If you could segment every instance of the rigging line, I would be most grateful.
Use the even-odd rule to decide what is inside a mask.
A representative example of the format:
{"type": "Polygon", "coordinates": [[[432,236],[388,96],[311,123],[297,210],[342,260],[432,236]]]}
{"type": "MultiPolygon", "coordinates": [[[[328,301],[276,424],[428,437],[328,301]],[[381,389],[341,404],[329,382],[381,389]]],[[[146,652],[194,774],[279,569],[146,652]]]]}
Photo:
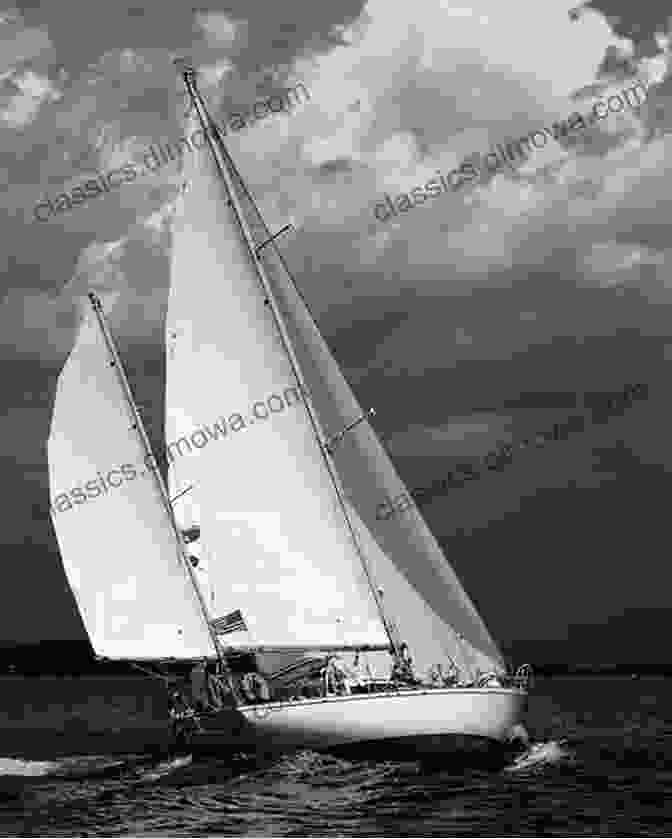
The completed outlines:
{"type": "Polygon", "coordinates": [[[152,678],[157,679],[163,681],[166,686],[176,681],[175,679],[155,672],[150,670],[146,669],[134,662],[129,662],[130,666],[135,669],[152,678]]]}
{"type": "Polygon", "coordinates": [[[183,490],[171,499],[170,500],[171,506],[177,500],[184,495],[193,489],[195,485],[191,484],[190,486],[183,490]]]}
{"type": "MultiPolygon", "coordinates": [[[[224,182],[228,196],[228,205],[232,210],[251,263],[275,321],[280,339],[297,382],[305,395],[304,402],[322,459],[333,485],[353,543],[363,569],[382,623],[396,657],[401,658],[400,644],[391,629],[365,557],[362,551],[346,509],[343,492],[321,439],[325,435],[310,403],[310,391],[304,381],[298,361],[295,357],[275,296],[266,276],[264,268],[257,253],[256,244],[246,221],[233,178],[228,167],[234,172],[239,182],[243,182],[227,150],[220,132],[212,119],[196,86],[196,72],[192,66],[183,70],[183,80],[191,97],[216,165],[224,182]]],[[[262,216],[255,204],[256,215],[262,216]]]]}
{"type": "MultiPolygon", "coordinates": [[[[142,419],[135,403],[120,355],[104,314],[101,301],[94,292],[90,291],[88,296],[110,356],[123,392],[131,413],[133,431],[137,433],[145,453],[156,461],[142,419]]],[[[187,572],[198,601],[209,634],[217,656],[221,663],[222,658],[215,633],[210,623],[208,612],[192,568],[186,557],[186,547],[175,518],[169,496],[161,475],[155,470],[151,470],[155,485],[158,490],[175,537],[178,549],[178,562],[187,572]]]]}

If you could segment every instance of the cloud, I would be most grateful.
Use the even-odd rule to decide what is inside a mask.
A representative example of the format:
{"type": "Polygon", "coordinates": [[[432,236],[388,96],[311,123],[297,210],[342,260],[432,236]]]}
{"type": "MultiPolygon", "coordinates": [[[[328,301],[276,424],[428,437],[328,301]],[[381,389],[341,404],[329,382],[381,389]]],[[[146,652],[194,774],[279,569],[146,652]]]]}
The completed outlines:
{"type": "Polygon", "coordinates": [[[209,43],[217,47],[231,47],[238,42],[245,42],[247,37],[247,27],[244,21],[233,21],[228,14],[214,12],[197,12],[195,18],[195,24],[203,30],[209,43]]]}
{"type": "MultiPolygon", "coordinates": [[[[586,269],[602,278],[601,283],[607,286],[616,285],[631,280],[636,281],[639,277],[639,269],[643,266],[662,266],[666,264],[666,255],[649,248],[636,245],[611,241],[594,243],[584,259],[586,269]]],[[[672,258],[667,257],[667,262],[672,265],[672,258]]]]}
{"type": "Polygon", "coordinates": [[[510,417],[476,412],[466,417],[451,417],[449,422],[438,426],[412,425],[406,429],[391,434],[386,441],[395,457],[411,457],[478,456],[491,450],[498,441],[509,439],[508,429],[511,421],[510,417]]]}
{"type": "Polygon", "coordinates": [[[0,73],[13,72],[16,67],[51,50],[52,45],[46,30],[39,28],[25,27],[18,16],[10,20],[4,18],[0,23],[0,73]]]}
{"type": "Polygon", "coordinates": [[[5,296],[0,307],[0,346],[3,356],[16,357],[29,357],[51,361],[58,359],[63,360],[72,347],[72,339],[78,318],[70,302],[51,293],[44,293],[11,288],[5,296]]]}
{"type": "Polygon", "coordinates": [[[47,78],[39,76],[30,70],[13,78],[13,84],[19,91],[15,94],[7,98],[4,104],[4,108],[0,113],[0,117],[13,128],[21,128],[32,122],[43,103],[58,101],[62,96],[47,78]]]}
{"type": "Polygon", "coordinates": [[[431,295],[450,294],[455,283],[484,283],[493,272],[546,260],[551,241],[572,237],[577,216],[589,227],[595,227],[595,205],[608,179],[630,162],[620,148],[629,144],[634,178],[639,176],[637,162],[647,129],[635,113],[615,114],[567,148],[557,143],[530,158],[517,174],[508,171],[485,179],[477,188],[437,199],[383,228],[372,214],[374,202],[385,193],[402,192],[458,165],[466,156],[486,151],[495,143],[579,110],[588,110],[596,98],[621,90],[628,79],[603,80],[592,90],[583,90],[593,81],[608,48],[627,52],[628,43],[614,36],[602,16],[588,11],[577,24],[566,15],[571,4],[557,2],[550,7],[525,3],[526,27],[511,28],[509,11],[484,1],[458,13],[447,5],[424,2],[393,10],[376,1],[368,3],[355,37],[325,55],[296,60],[295,72],[312,91],[311,102],[283,126],[285,136],[278,136],[279,124],[260,129],[236,150],[243,170],[250,174],[264,207],[280,224],[288,216],[311,237],[324,277],[340,270],[354,280],[316,289],[317,298],[326,295],[333,304],[347,298],[353,284],[363,296],[389,297],[391,286],[431,295]],[[550,34],[530,39],[529,30],[550,34]]]}
{"type": "MultiPolygon", "coordinates": [[[[589,254],[596,236],[604,242],[618,202],[631,196],[656,161],[655,177],[660,179],[664,137],[647,143],[642,119],[632,112],[605,120],[571,148],[555,143],[519,169],[488,176],[474,190],[443,196],[382,231],[372,214],[372,203],[381,191],[405,190],[511,134],[520,137],[527,129],[590,106],[594,98],[623,87],[623,79],[595,79],[607,51],[634,57],[630,44],[614,36],[602,16],[589,11],[572,23],[567,2],[523,3],[526,27],[511,27],[510,11],[485,0],[472,3],[470,9],[422,0],[407,9],[372,0],[352,25],[340,27],[337,44],[327,52],[306,52],[281,70],[290,79],[303,81],[312,96],[300,109],[228,138],[231,150],[273,228],[290,220],[304,233],[287,241],[289,260],[311,259],[310,296],[315,308],[333,319],[352,299],[354,287],[364,313],[378,300],[409,290],[417,297],[440,298],[469,293],[468,289],[513,282],[507,274],[552,262],[570,282],[605,273],[596,266],[597,252],[572,266],[569,251],[589,254]]],[[[127,296],[160,294],[167,241],[163,232],[180,176],[170,166],[149,183],[126,185],[114,195],[62,217],[66,231],[90,235],[103,228],[111,241],[127,236],[145,243],[124,251],[122,262],[103,256],[76,281],[95,273],[100,286],[127,296]],[[141,290],[134,259],[149,265],[153,253],[157,267],[143,273],[141,290]]],[[[82,79],[61,103],[64,125],[76,123],[98,150],[90,165],[105,170],[137,157],[156,136],[145,116],[142,130],[128,133],[131,115],[102,120],[133,89],[150,89],[167,69],[167,57],[128,48],[105,54],[91,79],[82,79]],[[123,88],[113,93],[111,81],[119,78],[123,88]],[[85,92],[92,82],[95,98],[85,92]]],[[[199,12],[194,21],[211,50],[202,66],[204,87],[217,103],[223,89],[250,92],[260,77],[239,78],[227,50],[246,48],[255,32],[250,25],[216,12],[199,12]]],[[[408,370],[447,363],[445,356],[434,362],[415,334],[420,325],[412,317],[375,351],[369,370],[407,343],[414,351],[402,362],[408,370]]],[[[467,321],[454,325],[453,346],[473,358],[493,355],[504,324],[490,323],[492,336],[467,321]]],[[[660,82],[668,65],[650,60],[640,71],[660,82]]]]}

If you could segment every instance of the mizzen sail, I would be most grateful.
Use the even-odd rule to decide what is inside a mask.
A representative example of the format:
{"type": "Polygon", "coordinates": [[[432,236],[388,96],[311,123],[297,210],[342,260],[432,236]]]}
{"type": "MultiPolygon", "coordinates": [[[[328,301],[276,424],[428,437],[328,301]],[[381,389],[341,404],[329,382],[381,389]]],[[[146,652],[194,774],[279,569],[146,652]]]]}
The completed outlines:
{"type": "Polygon", "coordinates": [[[94,650],[100,656],[122,659],[214,657],[214,644],[155,477],[147,467],[148,460],[117,370],[93,310],[87,310],[73,349],[59,377],[48,444],[48,455],[52,517],[64,568],[94,650]]]}

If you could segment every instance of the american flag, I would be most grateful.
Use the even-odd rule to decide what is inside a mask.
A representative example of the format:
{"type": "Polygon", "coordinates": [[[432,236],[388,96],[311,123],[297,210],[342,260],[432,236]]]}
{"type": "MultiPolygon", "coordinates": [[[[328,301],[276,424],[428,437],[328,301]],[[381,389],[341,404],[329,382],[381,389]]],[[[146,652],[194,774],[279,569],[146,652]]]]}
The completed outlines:
{"type": "Polygon", "coordinates": [[[225,634],[238,631],[246,631],[247,627],[240,610],[237,610],[224,616],[216,619],[211,622],[212,627],[217,634],[225,634]]]}

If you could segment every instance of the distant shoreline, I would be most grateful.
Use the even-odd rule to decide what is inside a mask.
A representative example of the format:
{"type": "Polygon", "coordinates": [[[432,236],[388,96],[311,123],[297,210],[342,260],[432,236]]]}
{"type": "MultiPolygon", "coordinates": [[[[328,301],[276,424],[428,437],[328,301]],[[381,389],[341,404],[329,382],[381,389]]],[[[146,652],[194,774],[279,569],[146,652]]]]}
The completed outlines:
{"type": "MultiPolygon", "coordinates": [[[[100,673],[93,672],[71,673],[65,674],[41,672],[19,673],[10,673],[0,672],[0,683],[13,682],[36,679],[62,683],[68,681],[79,683],[83,680],[93,682],[108,682],[131,681],[147,685],[153,681],[143,674],[129,669],[125,671],[100,673]]],[[[565,672],[557,671],[534,671],[533,678],[533,685],[535,680],[558,679],[618,679],[622,680],[657,679],[666,679],[672,677],[672,668],[667,664],[667,669],[649,670],[644,671],[635,669],[620,671],[569,671],[565,672]]]]}
{"type": "MultiPolygon", "coordinates": [[[[48,641],[39,643],[11,646],[0,646],[0,678],[46,677],[131,678],[148,681],[148,677],[139,673],[128,663],[120,661],[97,661],[91,648],[87,641],[48,641]],[[9,671],[13,665],[14,672],[9,671]]],[[[634,673],[639,676],[672,675],[672,663],[642,663],[632,662],[608,664],[589,664],[557,662],[545,663],[536,662],[531,660],[534,675],[541,678],[567,676],[631,677],[634,673]]],[[[530,655],[512,647],[505,650],[506,659],[521,661],[530,655]]],[[[568,649],[567,656],[569,662],[573,653],[568,649]]]]}

